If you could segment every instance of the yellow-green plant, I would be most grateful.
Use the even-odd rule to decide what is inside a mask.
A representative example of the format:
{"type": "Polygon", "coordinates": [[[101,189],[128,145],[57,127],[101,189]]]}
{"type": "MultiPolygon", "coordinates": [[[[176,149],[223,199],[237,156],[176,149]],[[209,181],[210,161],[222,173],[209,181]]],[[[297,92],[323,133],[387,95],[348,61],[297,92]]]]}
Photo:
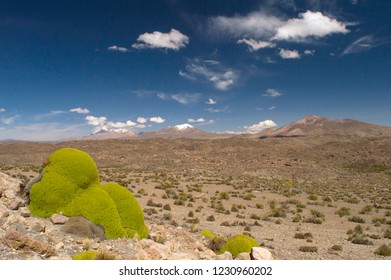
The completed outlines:
{"type": "Polygon", "coordinates": [[[222,254],[227,251],[229,252],[235,257],[239,254],[243,252],[251,252],[251,248],[253,247],[257,247],[259,246],[256,240],[246,235],[242,234],[237,234],[227,239],[225,245],[220,249],[218,253],[222,254]]]}
{"type": "Polygon", "coordinates": [[[64,148],[55,152],[46,160],[45,165],[42,171],[42,179],[32,186],[30,193],[30,201],[29,208],[32,214],[41,217],[48,217],[56,213],[62,213],[67,216],[76,216],[81,215],[93,222],[103,227],[107,238],[130,237],[136,236],[143,239],[149,235],[148,230],[144,222],[144,218],[142,210],[132,193],[125,188],[115,183],[109,183],[101,185],[96,165],[93,159],[85,152],[71,148],[64,148]]]}

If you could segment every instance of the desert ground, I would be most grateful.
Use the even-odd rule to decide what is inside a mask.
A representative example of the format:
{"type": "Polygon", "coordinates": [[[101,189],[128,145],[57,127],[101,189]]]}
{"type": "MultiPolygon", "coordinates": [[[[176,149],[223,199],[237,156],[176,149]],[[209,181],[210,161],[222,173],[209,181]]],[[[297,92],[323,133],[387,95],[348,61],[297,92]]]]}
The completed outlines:
{"type": "Polygon", "coordinates": [[[17,142],[0,143],[0,171],[22,180],[25,184],[37,175],[44,160],[55,150],[65,147],[74,147],[85,151],[93,157],[97,164],[102,181],[115,181],[132,191],[144,210],[146,223],[169,224],[182,227],[194,233],[198,233],[205,229],[224,236],[245,232],[255,238],[261,245],[269,248],[277,259],[391,259],[378,251],[379,246],[391,244],[391,137],[357,137],[325,135],[321,136],[270,138],[262,139],[238,136],[225,139],[165,139],[78,141],[51,143],[17,142]]]}

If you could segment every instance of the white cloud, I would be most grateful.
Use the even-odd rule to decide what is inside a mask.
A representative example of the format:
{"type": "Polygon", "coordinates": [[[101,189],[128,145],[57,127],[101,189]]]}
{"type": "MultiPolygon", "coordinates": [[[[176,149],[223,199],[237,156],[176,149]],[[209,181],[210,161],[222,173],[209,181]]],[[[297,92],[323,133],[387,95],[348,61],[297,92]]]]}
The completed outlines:
{"type": "Polygon", "coordinates": [[[217,101],[210,98],[209,98],[207,102],[205,103],[209,105],[213,105],[217,104],[217,101]]]}
{"type": "Polygon", "coordinates": [[[43,118],[48,118],[59,115],[66,113],[65,111],[57,110],[53,110],[48,113],[44,114],[39,114],[34,116],[34,119],[39,121],[40,120],[45,119],[43,118]]]}
{"type": "Polygon", "coordinates": [[[286,59],[299,59],[300,57],[300,55],[298,51],[296,50],[292,50],[280,49],[280,50],[279,54],[281,58],[286,59]]]}
{"type": "Polygon", "coordinates": [[[257,51],[260,49],[267,48],[271,48],[276,47],[276,44],[272,43],[273,42],[262,41],[258,41],[251,38],[249,39],[244,38],[237,41],[238,44],[247,44],[249,47],[249,51],[252,52],[257,51]]]}
{"type": "Polygon", "coordinates": [[[209,29],[214,31],[214,35],[223,33],[227,33],[237,38],[243,37],[244,36],[248,37],[249,36],[257,38],[269,38],[274,35],[277,28],[283,24],[282,20],[274,16],[261,12],[254,12],[244,16],[236,15],[232,17],[228,17],[222,16],[214,17],[209,20],[209,29]]]}
{"type": "Polygon", "coordinates": [[[154,122],[160,124],[165,122],[165,119],[160,117],[160,116],[156,117],[152,117],[148,120],[150,120],[150,122],[154,122]]]}
{"type": "Polygon", "coordinates": [[[141,124],[145,124],[148,120],[147,118],[142,117],[138,117],[137,120],[137,122],[141,124]]]}
{"type": "Polygon", "coordinates": [[[114,45],[107,48],[108,51],[116,52],[120,52],[125,53],[130,51],[130,50],[124,47],[119,47],[114,45]]]}
{"type": "Polygon", "coordinates": [[[304,53],[306,55],[314,55],[315,54],[315,50],[305,50],[304,53]]]}
{"type": "Polygon", "coordinates": [[[1,122],[7,125],[9,125],[15,122],[19,117],[19,115],[15,115],[11,117],[6,118],[8,117],[4,117],[0,119],[1,122]]]}
{"type": "Polygon", "coordinates": [[[283,96],[281,95],[283,94],[278,91],[274,89],[269,88],[269,90],[268,88],[265,94],[262,95],[266,97],[270,97],[274,98],[276,97],[283,96]]]}
{"type": "Polygon", "coordinates": [[[313,37],[317,38],[324,37],[331,34],[336,33],[342,33],[344,34],[349,32],[345,24],[334,19],[324,15],[320,12],[307,11],[304,13],[300,13],[298,18],[288,19],[283,25],[278,27],[275,34],[272,39],[277,40],[301,41],[309,37],[313,37]]]}
{"type": "Polygon", "coordinates": [[[225,69],[218,65],[208,67],[202,64],[200,60],[196,59],[189,61],[184,70],[180,70],[179,75],[188,79],[193,80],[199,80],[197,79],[205,80],[213,84],[216,89],[223,90],[227,90],[235,84],[239,77],[238,72],[232,69],[225,69]]]}
{"type": "Polygon", "coordinates": [[[106,117],[100,117],[90,116],[86,116],[85,120],[86,120],[88,125],[94,126],[98,126],[102,125],[106,123],[107,119],[106,117]]]}
{"type": "Polygon", "coordinates": [[[171,99],[175,100],[176,101],[181,104],[186,105],[192,103],[197,103],[199,100],[201,96],[201,94],[199,93],[178,93],[180,94],[175,94],[171,95],[171,99]]]}
{"type": "Polygon", "coordinates": [[[367,51],[374,47],[378,46],[379,45],[377,41],[375,39],[373,35],[367,35],[358,39],[352,43],[343,51],[342,56],[350,54],[359,53],[367,51]]]}
{"type": "Polygon", "coordinates": [[[165,93],[159,92],[158,94],[157,92],[157,97],[163,100],[169,100],[170,98],[170,96],[169,95],[165,93]]]}
{"type": "Polygon", "coordinates": [[[157,31],[152,32],[154,33],[145,33],[140,35],[137,40],[137,41],[141,43],[136,43],[131,46],[137,49],[154,48],[158,48],[171,49],[176,51],[186,46],[189,42],[189,37],[183,34],[175,29],[171,29],[170,33],[164,33],[157,31]]]}
{"type": "Polygon", "coordinates": [[[6,110],[4,108],[0,108],[0,112],[5,112],[6,110]]]}
{"type": "Polygon", "coordinates": [[[210,119],[212,120],[201,122],[203,123],[197,123],[196,126],[200,126],[207,125],[215,124],[215,120],[214,120],[210,119]]]}
{"type": "Polygon", "coordinates": [[[129,120],[125,122],[112,122],[110,121],[105,124],[110,128],[120,128],[133,127],[137,125],[137,124],[129,120]]]}
{"type": "Polygon", "coordinates": [[[276,110],[276,106],[271,106],[267,109],[270,111],[274,110],[275,108],[276,110]]]}
{"type": "Polygon", "coordinates": [[[89,110],[85,108],[83,109],[79,107],[77,108],[70,109],[70,112],[73,112],[81,114],[87,114],[91,112],[89,110]]]}
{"type": "Polygon", "coordinates": [[[204,118],[192,119],[194,118],[190,118],[189,117],[188,122],[193,123],[202,123],[206,121],[204,118]]]}
{"type": "Polygon", "coordinates": [[[205,110],[211,113],[218,113],[227,112],[229,108],[230,107],[226,106],[223,108],[206,108],[205,110]]]}
{"type": "Polygon", "coordinates": [[[246,126],[243,128],[247,129],[247,132],[251,133],[255,133],[263,131],[263,130],[277,126],[277,125],[274,121],[270,120],[264,120],[266,121],[262,121],[257,124],[255,124],[250,126],[246,126]]]}

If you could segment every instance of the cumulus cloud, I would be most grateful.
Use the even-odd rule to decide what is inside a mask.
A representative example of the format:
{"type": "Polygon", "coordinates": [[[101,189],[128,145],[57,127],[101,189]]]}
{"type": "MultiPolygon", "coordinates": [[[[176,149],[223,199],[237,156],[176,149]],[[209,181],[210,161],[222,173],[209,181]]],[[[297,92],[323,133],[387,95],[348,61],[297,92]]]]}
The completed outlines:
{"type": "Polygon", "coordinates": [[[279,54],[281,58],[286,59],[299,59],[300,57],[300,55],[298,51],[296,50],[292,50],[280,49],[279,54]]]}
{"type": "Polygon", "coordinates": [[[134,43],[131,47],[138,49],[144,49],[149,48],[153,49],[156,48],[171,49],[176,51],[180,49],[185,47],[189,42],[189,37],[183,34],[179,31],[175,29],[171,29],[170,33],[164,33],[157,31],[150,33],[145,33],[140,35],[137,40],[140,43],[134,43]]]}
{"type": "Polygon", "coordinates": [[[213,31],[216,34],[227,33],[235,37],[249,36],[257,38],[269,38],[274,34],[276,29],[283,24],[282,20],[272,15],[261,12],[254,12],[245,16],[237,15],[230,17],[222,16],[214,17],[209,20],[209,29],[213,31]]]}
{"type": "Polygon", "coordinates": [[[209,98],[207,102],[205,103],[209,105],[213,105],[217,104],[217,101],[210,98],[209,98]]]}
{"type": "Polygon", "coordinates": [[[276,44],[266,41],[258,41],[251,38],[249,39],[244,38],[237,41],[238,44],[244,44],[248,45],[249,48],[248,48],[250,52],[258,51],[260,49],[267,48],[271,48],[276,47],[276,44]]]}
{"type": "Polygon", "coordinates": [[[160,124],[165,122],[165,119],[160,117],[160,116],[156,117],[152,117],[149,119],[151,123],[152,122],[160,124]]]}
{"type": "Polygon", "coordinates": [[[269,90],[268,88],[265,94],[262,95],[266,97],[270,97],[274,98],[276,97],[283,96],[281,95],[283,94],[278,91],[274,89],[269,88],[269,90]]]}
{"type": "Polygon", "coordinates": [[[102,116],[101,117],[97,117],[89,115],[90,116],[86,116],[85,120],[86,120],[88,125],[94,126],[93,133],[95,133],[104,131],[109,132],[107,131],[122,132],[126,132],[130,131],[131,128],[143,128],[146,126],[142,124],[138,124],[130,120],[128,120],[124,122],[118,122],[108,121],[106,117],[102,116]]]}
{"type": "Polygon", "coordinates": [[[304,13],[300,13],[298,18],[294,18],[287,21],[282,25],[278,27],[275,34],[272,39],[275,40],[301,41],[309,37],[313,37],[317,38],[324,37],[331,34],[338,33],[347,33],[350,31],[346,28],[346,24],[324,15],[320,12],[307,11],[304,13]]]}
{"type": "Polygon", "coordinates": [[[1,122],[7,125],[9,125],[15,122],[20,116],[19,115],[15,115],[11,117],[4,117],[0,119],[1,122]]]}
{"type": "Polygon", "coordinates": [[[83,109],[79,107],[77,108],[70,109],[70,112],[73,112],[81,114],[87,114],[91,112],[89,110],[85,108],[83,109]]]}
{"type": "Polygon", "coordinates": [[[147,118],[142,117],[138,117],[137,120],[137,122],[141,124],[145,124],[148,120],[147,118]]]}
{"type": "Polygon", "coordinates": [[[256,124],[254,124],[250,126],[246,126],[243,128],[247,129],[247,132],[251,133],[255,133],[263,131],[263,130],[277,126],[277,125],[274,121],[270,120],[264,120],[266,121],[262,121],[256,124]]]}
{"type": "Polygon", "coordinates": [[[239,73],[232,69],[225,69],[219,65],[214,67],[213,65],[207,66],[197,59],[189,60],[189,61],[184,70],[180,70],[179,75],[185,78],[192,80],[196,80],[200,79],[212,83],[216,89],[223,90],[227,90],[233,86],[237,81],[239,77],[239,73]]]}
{"type": "Polygon", "coordinates": [[[107,48],[108,51],[116,52],[120,52],[125,53],[130,51],[130,50],[124,47],[119,47],[114,45],[107,48]]]}

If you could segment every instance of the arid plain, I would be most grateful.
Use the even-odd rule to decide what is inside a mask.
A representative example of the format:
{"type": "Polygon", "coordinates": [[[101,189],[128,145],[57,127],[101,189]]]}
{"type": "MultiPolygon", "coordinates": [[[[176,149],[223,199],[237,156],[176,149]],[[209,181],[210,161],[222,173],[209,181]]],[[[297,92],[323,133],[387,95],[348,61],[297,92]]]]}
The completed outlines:
{"type": "Polygon", "coordinates": [[[251,136],[237,136],[220,139],[159,138],[135,140],[121,139],[58,142],[54,143],[12,142],[0,144],[0,171],[13,175],[26,183],[38,174],[41,165],[52,152],[63,147],[72,147],[84,150],[92,156],[97,164],[102,180],[119,182],[134,193],[145,212],[146,223],[167,224],[183,227],[194,233],[207,229],[225,236],[245,232],[251,235],[263,246],[270,248],[277,259],[390,259],[377,249],[383,245],[390,246],[391,239],[391,138],[387,136],[368,136],[330,135],[310,135],[299,137],[280,137],[262,138],[251,136]]]}

